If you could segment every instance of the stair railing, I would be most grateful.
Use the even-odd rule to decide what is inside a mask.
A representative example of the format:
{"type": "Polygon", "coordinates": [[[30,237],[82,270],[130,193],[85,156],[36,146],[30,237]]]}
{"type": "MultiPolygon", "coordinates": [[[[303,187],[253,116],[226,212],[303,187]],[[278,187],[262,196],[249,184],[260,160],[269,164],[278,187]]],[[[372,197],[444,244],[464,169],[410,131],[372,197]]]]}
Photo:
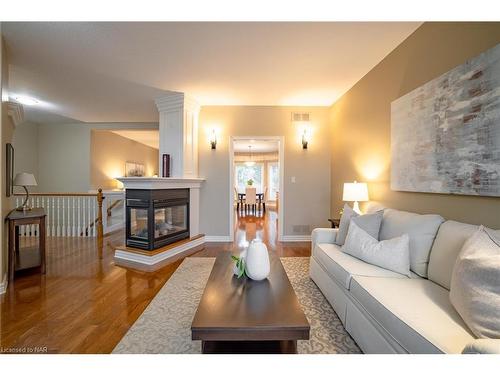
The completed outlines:
{"type": "MultiPolygon", "coordinates": [[[[104,237],[103,222],[103,202],[104,198],[102,189],[98,189],[96,193],[68,193],[64,192],[56,193],[30,193],[30,197],[28,203],[32,208],[44,208],[46,213],[46,237],[96,237],[100,257],[102,257],[103,235],[104,237]]],[[[24,225],[19,228],[19,236],[39,236],[39,229],[37,225],[24,225]]],[[[22,204],[24,198],[24,194],[14,193],[16,207],[22,204]]]]}

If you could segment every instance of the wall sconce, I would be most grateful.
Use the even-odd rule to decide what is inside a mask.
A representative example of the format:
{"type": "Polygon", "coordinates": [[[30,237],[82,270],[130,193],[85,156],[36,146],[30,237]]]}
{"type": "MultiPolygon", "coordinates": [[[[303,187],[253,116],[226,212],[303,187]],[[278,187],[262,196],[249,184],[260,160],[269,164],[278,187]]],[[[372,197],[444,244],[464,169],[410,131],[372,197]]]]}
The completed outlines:
{"type": "Polygon", "coordinates": [[[310,140],[310,130],[308,127],[304,127],[302,135],[302,148],[304,149],[308,149],[308,144],[310,140]]]}
{"type": "Polygon", "coordinates": [[[211,149],[214,150],[216,149],[217,141],[217,139],[216,130],[214,129],[211,130],[210,139],[211,149]]]}

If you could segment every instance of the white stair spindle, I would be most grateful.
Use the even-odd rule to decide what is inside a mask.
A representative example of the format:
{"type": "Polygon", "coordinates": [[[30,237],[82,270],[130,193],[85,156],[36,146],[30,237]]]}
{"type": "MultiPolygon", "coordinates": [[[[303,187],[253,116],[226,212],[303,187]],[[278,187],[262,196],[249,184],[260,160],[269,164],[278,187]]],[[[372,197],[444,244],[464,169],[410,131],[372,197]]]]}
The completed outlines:
{"type": "MultiPolygon", "coordinates": [[[[35,236],[38,237],[39,237],[39,234],[40,230],[39,225],[36,225],[35,228],[35,236]]],[[[38,196],[36,196],[36,201],[35,205],[38,209],[40,206],[40,197],[38,196]]]]}
{"type": "Polygon", "coordinates": [[[86,236],[86,225],[87,221],[86,214],[86,198],[84,197],[82,197],[82,209],[83,219],[82,228],[83,236],[86,236]]]}
{"type": "Polygon", "coordinates": [[[64,197],[60,197],[61,205],[62,220],[61,229],[61,236],[65,237],[65,201],[64,197]]]}
{"type": "Polygon", "coordinates": [[[90,203],[89,197],[86,197],[87,203],[87,212],[88,216],[87,223],[88,232],[87,236],[90,237],[92,236],[91,227],[91,225],[90,227],[92,219],[91,216],[91,205],[90,207],[91,201],[90,203]]]}
{"type": "Polygon", "coordinates": [[[75,197],[73,197],[72,200],[72,236],[75,237],[76,230],[75,221],[75,197]]]}
{"type": "Polygon", "coordinates": [[[57,205],[56,204],[57,210],[57,236],[58,238],[61,234],[61,216],[60,214],[61,210],[60,203],[61,205],[60,198],[58,197],[56,197],[56,201],[57,205]]]}
{"type": "Polygon", "coordinates": [[[52,236],[55,236],[56,234],[55,216],[55,197],[52,197],[51,200],[52,215],[51,224],[52,228],[51,229],[52,236]]]}
{"type": "Polygon", "coordinates": [[[81,197],[79,197],[77,198],[78,208],[77,212],[78,222],[77,230],[78,236],[79,236],[81,232],[81,197]]]}
{"type": "Polygon", "coordinates": [[[97,224],[95,220],[96,220],[97,216],[96,215],[96,205],[97,201],[96,197],[92,197],[91,200],[92,200],[93,212],[93,216],[92,214],[93,220],[93,227],[92,234],[93,232],[93,237],[96,237],[96,228],[97,224]]]}

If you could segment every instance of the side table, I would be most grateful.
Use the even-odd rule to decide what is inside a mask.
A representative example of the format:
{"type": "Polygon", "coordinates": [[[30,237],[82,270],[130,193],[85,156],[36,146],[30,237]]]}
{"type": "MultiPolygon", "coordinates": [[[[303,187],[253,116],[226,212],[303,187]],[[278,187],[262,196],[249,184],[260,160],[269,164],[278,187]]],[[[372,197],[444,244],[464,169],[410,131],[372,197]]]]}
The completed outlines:
{"type": "Polygon", "coordinates": [[[331,228],[339,228],[340,223],[340,219],[335,218],[331,218],[327,220],[331,223],[331,228]]]}
{"type": "Polygon", "coordinates": [[[13,210],[6,218],[8,225],[8,268],[9,282],[13,282],[15,271],[35,267],[40,267],[41,273],[45,275],[46,267],[46,214],[44,208],[35,208],[28,211],[21,211],[13,210]],[[28,262],[30,264],[26,265],[22,263],[19,248],[19,226],[24,225],[29,225],[32,224],[39,224],[39,242],[40,264],[31,264],[33,262],[28,262]]]}

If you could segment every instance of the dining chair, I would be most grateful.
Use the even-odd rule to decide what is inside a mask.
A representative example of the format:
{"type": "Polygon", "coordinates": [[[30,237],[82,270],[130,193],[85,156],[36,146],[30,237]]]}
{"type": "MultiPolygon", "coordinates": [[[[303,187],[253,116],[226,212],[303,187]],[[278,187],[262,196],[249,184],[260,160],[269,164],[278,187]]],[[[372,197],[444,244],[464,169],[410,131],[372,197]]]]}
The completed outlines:
{"type": "Polygon", "coordinates": [[[240,207],[240,203],[243,203],[241,202],[240,201],[240,200],[237,188],[235,186],[234,188],[234,192],[237,205],[237,211],[239,211],[240,207]]]}
{"type": "Polygon", "coordinates": [[[247,187],[245,190],[245,211],[248,207],[252,210],[256,211],[257,204],[256,197],[256,188],[254,187],[247,187]]]}

